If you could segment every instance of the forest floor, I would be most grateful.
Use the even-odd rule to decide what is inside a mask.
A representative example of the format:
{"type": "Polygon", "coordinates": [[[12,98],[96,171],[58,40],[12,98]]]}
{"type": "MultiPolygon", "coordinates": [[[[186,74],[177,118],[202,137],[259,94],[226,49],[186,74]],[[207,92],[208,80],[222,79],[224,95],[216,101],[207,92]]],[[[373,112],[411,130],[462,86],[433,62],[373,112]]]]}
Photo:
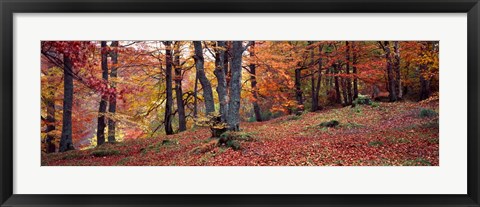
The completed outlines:
{"type": "Polygon", "coordinates": [[[217,146],[217,141],[210,138],[210,129],[206,127],[193,129],[173,135],[150,138],[127,139],[123,142],[112,144],[105,144],[97,148],[85,150],[78,150],[62,153],[42,154],[42,165],[47,166],[159,166],[312,166],[407,166],[416,165],[439,166],[439,133],[438,100],[421,102],[411,102],[405,101],[393,103],[380,103],[375,106],[360,105],[356,107],[347,107],[323,110],[318,112],[309,112],[299,116],[285,116],[263,122],[241,123],[242,131],[237,133],[237,141],[231,146],[217,146]],[[340,124],[335,127],[324,127],[319,124],[336,119],[340,124]]]}

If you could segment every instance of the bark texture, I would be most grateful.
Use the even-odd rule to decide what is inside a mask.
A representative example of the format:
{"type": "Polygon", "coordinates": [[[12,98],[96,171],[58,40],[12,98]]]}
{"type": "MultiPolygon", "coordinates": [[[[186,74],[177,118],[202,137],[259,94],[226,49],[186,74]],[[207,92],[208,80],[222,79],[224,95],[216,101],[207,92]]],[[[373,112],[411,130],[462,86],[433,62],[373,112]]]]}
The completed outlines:
{"type": "Polygon", "coordinates": [[[315,71],[314,67],[316,60],[315,62],[315,57],[314,48],[312,48],[311,55],[312,60],[311,85],[312,89],[311,90],[312,102],[311,111],[313,112],[321,109],[321,107],[319,104],[319,96],[321,83],[322,73],[322,56],[321,58],[322,50],[322,46],[319,46],[319,50],[318,65],[317,71],[315,71]],[[317,76],[315,76],[315,73],[317,73],[317,76]]]}
{"type": "Polygon", "coordinates": [[[165,73],[166,95],[166,99],[165,114],[164,118],[165,132],[168,135],[173,134],[172,121],[172,116],[173,118],[172,111],[173,102],[172,81],[172,56],[171,45],[172,45],[171,41],[166,41],[164,42],[166,49],[166,57],[165,55],[166,61],[165,73]]]}
{"type": "Polygon", "coordinates": [[[194,45],[195,53],[194,58],[195,60],[197,76],[202,86],[203,90],[203,95],[205,103],[206,113],[209,114],[215,111],[214,104],[213,94],[211,85],[205,74],[204,67],[204,63],[203,50],[202,45],[200,41],[193,41],[194,45]]]}
{"type": "Polygon", "coordinates": [[[387,75],[387,84],[389,92],[389,100],[392,102],[396,101],[397,99],[395,87],[395,82],[393,68],[391,57],[390,41],[384,41],[383,46],[383,48],[385,52],[386,67],[387,75]]]}
{"type": "Polygon", "coordinates": [[[114,49],[110,54],[112,63],[110,74],[111,79],[110,80],[110,86],[114,91],[114,93],[110,96],[109,101],[108,109],[109,115],[107,122],[108,120],[108,142],[115,142],[116,140],[116,122],[115,118],[117,98],[116,83],[117,76],[118,72],[117,70],[118,66],[117,67],[118,61],[118,52],[114,50],[119,46],[119,42],[117,41],[112,41],[111,45],[110,46],[114,49]]]}
{"type": "Polygon", "coordinates": [[[354,78],[353,83],[353,100],[357,99],[358,97],[358,84],[357,67],[356,68],[357,60],[357,52],[355,42],[352,42],[353,55],[352,59],[353,73],[354,78]]]}
{"type": "MultiPolygon", "coordinates": [[[[97,146],[104,144],[105,140],[105,131],[106,125],[105,114],[107,107],[107,103],[108,99],[107,95],[103,94],[102,93],[99,107],[97,125],[97,146]]],[[[107,47],[106,41],[101,41],[101,58],[102,78],[104,82],[104,83],[108,85],[108,63],[107,61],[108,55],[106,51],[106,47],[107,47]]]]}
{"type": "Polygon", "coordinates": [[[295,88],[295,95],[297,104],[303,106],[303,92],[301,86],[301,69],[295,69],[295,84],[294,82],[295,88]]]}
{"type": "MultiPolygon", "coordinates": [[[[348,98],[347,99],[347,103],[345,104],[351,105],[353,101],[352,86],[351,78],[348,75],[346,79],[347,94],[348,98]]],[[[346,41],[346,74],[349,75],[350,73],[350,54],[351,48],[349,42],[350,41],[346,41]]]]}
{"type": "Polygon", "coordinates": [[[226,46],[225,41],[217,41],[217,46],[215,64],[216,66],[214,72],[218,82],[216,90],[217,91],[220,108],[221,122],[226,122],[227,118],[228,110],[228,102],[227,87],[226,74],[225,67],[228,67],[228,62],[226,65],[225,62],[225,54],[226,46]]]}
{"type": "Polygon", "coordinates": [[[63,152],[75,149],[74,148],[72,138],[72,117],[73,95],[73,88],[74,90],[73,81],[73,65],[71,59],[65,54],[63,58],[64,66],[64,90],[63,111],[62,130],[59,151],[63,152]]]}
{"type": "Polygon", "coordinates": [[[395,86],[396,94],[398,99],[402,99],[403,93],[402,88],[401,75],[400,60],[401,62],[400,55],[400,46],[398,41],[394,41],[394,63],[395,81],[395,86]]]}
{"type": "MultiPolygon", "coordinates": [[[[342,103],[341,98],[340,87],[339,78],[336,74],[334,77],[334,84],[336,96],[336,100],[337,104],[341,104],[342,103]]],[[[339,73],[338,66],[339,65],[335,63],[333,67],[334,69],[334,73],[337,74],[339,73]]]]}
{"type": "Polygon", "coordinates": [[[255,51],[255,43],[253,40],[252,43],[250,47],[250,56],[252,61],[249,66],[250,72],[250,79],[252,91],[252,95],[255,100],[253,101],[252,102],[253,107],[255,116],[257,122],[261,122],[262,120],[261,114],[261,110],[257,100],[258,100],[258,92],[256,76],[256,64],[254,63],[255,51]]]}
{"type": "Polygon", "coordinates": [[[182,83],[183,78],[182,73],[182,67],[180,61],[180,42],[176,41],[174,45],[174,53],[175,79],[174,77],[175,83],[175,87],[176,99],[177,107],[179,122],[179,131],[185,131],[186,129],[186,123],[185,110],[183,98],[182,83]]]}
{"type": "Polygon", "coordinates": [[[239,117],[241,88],[242,68],[242,56],[244,49],[243,44],[242,46],[242,41],[232,41],[232,54],[231,69],[230,67],[231,73],[231,78],[229,91],[230,96],[228,109],[229,111],[227,118],[227,122],[229,127],[229,130],[234,131],[239,131],[240,115],[239,117]]]}

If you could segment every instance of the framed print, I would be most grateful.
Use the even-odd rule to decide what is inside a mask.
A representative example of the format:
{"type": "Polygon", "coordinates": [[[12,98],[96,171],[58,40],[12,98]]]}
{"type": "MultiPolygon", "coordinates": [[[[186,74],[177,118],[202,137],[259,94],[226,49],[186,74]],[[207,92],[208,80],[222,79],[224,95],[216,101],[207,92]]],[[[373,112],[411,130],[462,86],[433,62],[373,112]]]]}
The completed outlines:
{"type": "Polygon", "coordinates": [[[203,0],[164,1],[160,0],[137,2],[127,0],[75,2],[40,1],[1,1],[1,101],[1,206],[212,206],[365,206],[369,205],[402,206],[479,206],[478,139],[478,18],[478,0],[456,1],[344,1],[332,2],[319,0],[298,2],[277,0],[227,2],[203,0]]]}

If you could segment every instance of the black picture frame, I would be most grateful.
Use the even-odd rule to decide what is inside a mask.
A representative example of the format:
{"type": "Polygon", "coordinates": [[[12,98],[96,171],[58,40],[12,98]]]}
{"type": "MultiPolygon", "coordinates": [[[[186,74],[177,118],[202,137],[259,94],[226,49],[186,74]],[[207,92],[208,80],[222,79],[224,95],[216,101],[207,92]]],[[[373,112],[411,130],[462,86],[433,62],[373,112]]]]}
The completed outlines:
{"type": "MultiPolygon", "coordinates": [[[[69,1],[65,0],[0,0],[1,21],[0,80],[1,119],[0,132],[0,200],[1,206],[188,206],[373,206],[480,206],[479,195],[479,137],[480,133],[479,120],[479,77],[479,20],[480,6],[478,0],[386,0],[382,1],[374,0],[268,0],[232,0],[228,1],[214,0],[89,0],[82,1],[78,0],[69,1]],[[78,195],[27,195],[13,194],[13,119],[13,109],[15,105],[13,101],[13,14],[18,13],[116,13],[116,12],[139,13],[191,13],[220,13],[228,12],[237,13],[255,13],[259,12],[272,13],[315,13],[319,12],[340,13],[467,13],[468,23],[468,184],[467,194],[463,195],[305,195],[90,195],[86,194],[78,195]]],[[[57,181],[51,185],[61,185],[57,181]]]]}

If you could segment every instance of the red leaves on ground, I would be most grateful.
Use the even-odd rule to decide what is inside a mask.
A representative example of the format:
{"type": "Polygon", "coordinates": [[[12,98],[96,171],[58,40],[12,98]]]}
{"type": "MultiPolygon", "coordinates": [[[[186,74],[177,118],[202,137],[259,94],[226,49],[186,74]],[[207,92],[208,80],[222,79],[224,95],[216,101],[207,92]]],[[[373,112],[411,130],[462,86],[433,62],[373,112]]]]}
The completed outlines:
{"type": "Polygon", "coordinates": [[[208,128],[202,128],[172,135],[153,138],[137,139],[128,139],[122,143],[104,145],[96,149],[53,154],[43,154],[43,165],[110,165],[163,166],[167,165],[182,166],[206,165],[225,166],[318,166],[333,165],[340,166],[344,165],[351,166],[412,165],[439,165],[439,135],[438,116],[421,118],[419,114],[420,108],[430,108],[438,111],[438,102],[422,105],[418,103],[401,102],[399,103],[382,103],[380,107],[362,106],[355,108],[328,109],[317,113],[308,113],[297,118],[286,116],[265,122],[255,123],[242,123],[243,133],[252,137],[254,141],[240,141],[242,148],[236,151],[225,146],[215,147],[208,152],[195,153],[195,148],[210,143],[210,132],[208,128]],[[341,124],[334,128],[325,128],[317,126],[323,121],[338,120],[341,124]],[[110,155],[97,157],[92,154],[100,150],[114,153],[110,155]]]}

